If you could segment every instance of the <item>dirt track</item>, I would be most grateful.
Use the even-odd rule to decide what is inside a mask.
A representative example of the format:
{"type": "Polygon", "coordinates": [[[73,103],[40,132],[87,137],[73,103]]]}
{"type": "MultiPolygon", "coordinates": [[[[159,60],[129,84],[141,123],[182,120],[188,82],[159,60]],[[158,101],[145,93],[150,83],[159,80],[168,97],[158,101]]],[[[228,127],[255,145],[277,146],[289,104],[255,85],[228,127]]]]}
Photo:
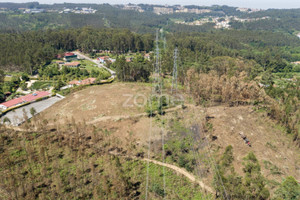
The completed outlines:
{"type": "MultiPolygon", "coordinates": [[[[199,180],[192,174],[188,172],[184,169],[171,164],[165,163],[159,161],[146,158],[141,158],[143,159],[133,156],[123,156],[125,157],[137,160],[140,160],[153,163],[157,165],[163,166],[168,168],[174,171],[179,174],[184,176],[190,180],[191,181],[197,184],[206,191],[210,193],[214,193],[214,190],[210,187],[206,185],[206,184],[199,180]]],[[[121,156],[121,155],[115,152],[108,152],[111,154],[117,156],[121,156]]]]}
{"type": "Polygon", "coordinates": [[[204,184],[202,181],[198,180],[197,179],[194,175],[188,172],[184,169],[176,166],[174,165],[169,164],[158,161],[145,158],[142,160],[153,163],[157,165],[163,166],[173,170],[182,175],[186,177],[191,181],[196,183],[202,188],[206,191],[211,192],[209,193],[214,193],[214,190],[210,187],[204,184]]]}

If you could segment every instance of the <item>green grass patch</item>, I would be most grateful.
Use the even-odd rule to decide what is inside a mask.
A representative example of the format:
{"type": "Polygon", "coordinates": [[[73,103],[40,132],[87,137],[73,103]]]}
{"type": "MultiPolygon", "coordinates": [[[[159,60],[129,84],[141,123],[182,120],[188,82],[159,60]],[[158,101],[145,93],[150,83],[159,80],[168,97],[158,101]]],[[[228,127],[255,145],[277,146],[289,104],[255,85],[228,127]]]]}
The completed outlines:
{"type": "Polygon", "coordinates": [[[80,68],[86,69],[87,71],[91,72],[92,70],[99,71],[100,71],[100,69],[97,65],[97,64],[88,60],[80,60],[81,66],[80,64],[80,68]]]}
{"type": "Polygon", "coordinates": [[[12,78],[13,77],[9,77],[5,76],[4,81],[6,82],[10,82],[12,78]]]}
{"type": "Polygon", "coordinates": [[[31,87],[31,89],[36,90],[50,88],[52,85],[53,87],[53,82],[51,81],[37,81],[33,83],[31,87]]]}

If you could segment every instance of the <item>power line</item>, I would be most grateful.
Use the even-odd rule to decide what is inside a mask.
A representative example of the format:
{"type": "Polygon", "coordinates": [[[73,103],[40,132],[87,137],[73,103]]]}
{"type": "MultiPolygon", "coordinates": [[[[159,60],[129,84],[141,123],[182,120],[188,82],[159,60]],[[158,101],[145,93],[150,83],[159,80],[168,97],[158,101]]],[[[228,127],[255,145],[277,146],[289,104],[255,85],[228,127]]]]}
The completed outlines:
{"type": "Polygon", "coordinates": [[[222,179],[220,175],[220,173],[213,156],[211,154],[210,149],[210,145],[208,141],[206,136],[204,136],[204,141],[205,141],[208,148],[209,158],[211,163],[215,169],[215,170],[217,174],[217,179],[219,179],[222,186],[224,190],[224,194],[222,191],[222,194],[223,198],[229,200],[227,192],[222,179]]]}
{"type": "Polygon", "coordinates": [[[173,69],[172,84],[171,93],[173,94],[175,90],[175,95],[177,92],[177,78],[178,74],[177,69],[177,62],[178,52],[178,48],[176,47],[174,51],[174,60],[173,69]]]}
{"type": "Polygon", "coordinates": [[[159,38],[158,33],[158,28],[156,31],[156,55],[155,70],[155,78],[156,82],[158,82],[159,64],[159,44],[158,39],[159,41],[158,36],[159,38]]]}
{"type": "MultiPolygon", "coordinates": [[[[164,113],[163,112],[163,92],[163,80],[161,76],[160,77],[161,73],[162,66],[161,61],[161,57],[159,57],[159,88],[160,94],[159,98],[160,102],[160,114],[164,113]]],[[[161,133],[162,151],[162,158],[164,164],[165,162],[165,158],[164,141],[164,132],[162,127],[161,129],[161,133]]],[[[165,166],[162,166],[163,170],[163,181],[164,197],[163,197],[165,200],[166,192],[166,185],[165,170],[165,166]]],[[[161,39],[163,39],[163,29],[161,32],[161,39]]]]}
{"type": "Polygon", "coordinates": [[[148,144],[148,152],[147,156],[148,156],[147,164],[147,168],[146,185],[146,189],[145,200],[149,199],[148,198],[149,179],[149,169],[150,165],[149,161],[150,157],[151,141],[152,131],[152,118],[153,112],[152,101],[152,97],[154,93],[156,88],[155,88],[158,81],[158,77],[157,76],[159,69],[159,55],[158,38],[158,30],[157,28],[156,35],[156,60],[155,65],[153,70],[155,78],[155,84],[153,84],[153,80],[151,83],[152,87],[152,91],[150,95],[149,101],[150,111],[150,117],[149,115],[150,121],[149,127],[148,144]]]}

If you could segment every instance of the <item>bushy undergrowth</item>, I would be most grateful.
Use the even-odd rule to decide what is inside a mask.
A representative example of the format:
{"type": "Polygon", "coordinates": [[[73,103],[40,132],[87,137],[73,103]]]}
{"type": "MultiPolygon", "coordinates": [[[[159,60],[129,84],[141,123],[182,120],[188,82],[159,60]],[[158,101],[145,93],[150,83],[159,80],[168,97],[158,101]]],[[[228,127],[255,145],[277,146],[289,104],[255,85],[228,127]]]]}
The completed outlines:
{"type": "MultiPolygon", "coordinates": [[[[0,186],[0,198],[9,199],[26,199],[30,200],[35,199],[111,199],[144,199],[146,188],[147,166],[146,162],[120,156],[126,150],[119,147],[120,141],[115,140],[113,134],[106,135],[107,130],[85,125],[84,123],[69,122],[67,126],[58,126],[49,130],[46,129],[48,123],[47,119],[40,122],[36,122],[37,131],[22,132],[10,130],[0,126],[0,175],[1,179],[0,186]],[[108,153],[115,148],[119,154],[108,153]]],[[[148,197],[151,199],[162,199],[164,195],[166,199],[208,199],[202,193],[199,186],[195,186],[183,177],[176,176],[174,172],[168,169],[165,170],[166,187],[165,189],[166,193],[162,193],[163,189],[162,167],[150,163],[149,172],[149,189],[148,197]]],[[[29,128],[30,124],[24,125],[29,128]]]]}

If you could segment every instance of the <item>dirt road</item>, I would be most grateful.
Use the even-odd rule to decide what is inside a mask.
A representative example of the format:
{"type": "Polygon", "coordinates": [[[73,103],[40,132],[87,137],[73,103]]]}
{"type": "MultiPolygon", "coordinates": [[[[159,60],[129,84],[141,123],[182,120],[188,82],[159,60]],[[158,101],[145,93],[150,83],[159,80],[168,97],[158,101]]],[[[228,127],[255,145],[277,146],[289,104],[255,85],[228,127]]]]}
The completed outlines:
{"type": "MultiPolygon", "coordinates": [[[[145,117],[149,115],[146,113],[138,113],[140,114],[130,115],[123,115],[109,116],[105,116],[95,119],[91,121],[88,121],[87,124],[94,124],[98,122],[105,121],[114,120],[112,121],[117,121],[123,119],[127,119],[134,118],[145,117]]],[[[173,112],[179,110],[183,109],[182,108],[181,104],[180,106],[179,104],[178,106],[164,110],[165,113],[173,112]]],[[[157,112],[154,112],[154,114],[157,114],[157,112]]],[[[190,106],[189,104],[188,106],[190,106]]]]}
{"type": "MultiPolygon", "coordinates": [[[[210,193],[214,194],[214,190],[210,187],[206,185],[202,181],[198,180],[197,179],[194,175],[188,172],[184,169],[171,164],[164,163],[159,161],[146,158],[142,158],[142,159],[138,157],[132,156],[123,155],[124,158],[125,157],[133,159],[140,160],[153,163],[154,164],[166,167],[184,176],[190,180],[191,181],[197,184],[206,191],[210,193]]],[[[111,151],[110,154],[117,156],[122,156],[119,153],[111,151]]]]}
{"type": "Polygon", "coordinates": [[[188,172],[184,169],[176,166],[174,165],[169,164],[158,161],[145,158],[142,160],[153,163],[157,165],[163,166],[173,170],[182,175],[186,177],[191,181],[196,183],[206,191],[211,192],[209,193],[214,193],[214,190],[210,187],[204,184],[202,181],[198,180],[197,179],[194,175],[188,172]]]}

